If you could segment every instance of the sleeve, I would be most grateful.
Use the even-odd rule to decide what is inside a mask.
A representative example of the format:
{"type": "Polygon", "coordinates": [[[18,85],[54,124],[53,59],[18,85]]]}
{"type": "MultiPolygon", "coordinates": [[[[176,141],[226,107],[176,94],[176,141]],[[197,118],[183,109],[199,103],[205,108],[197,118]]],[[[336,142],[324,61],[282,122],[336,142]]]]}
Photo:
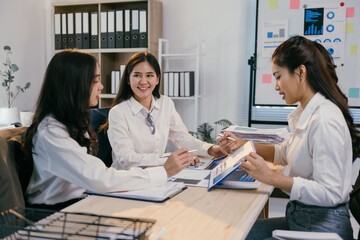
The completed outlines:
{"type": "Polygon", "coordinates": [[[190,134],[189,133],[180,116],[176,110],[173,102],[170,98],[170,128],[169,137],[174,144],[177,148],[183,148],[196,149],[198,150],[197,155],[211,157],[208,153],[208,149],[214,145],[202,141],[194,137],[190,134]]]}
{"type": "Polygon", "coordinates": [[[159,154],[139,153],[135,152],[134,148],[134,144],[131,138],[131,130],[127,121],[125,114],[117,109],[114,108],[109,111],[109,128],[107,132],[110,144],[112,148],[113,154],[113,166],[117,169],[128,169],[135,166],[146,166],[163,165],[167,158],[160,158],[159,154]]]}
{"type": "Polygon", "coordinates": [[[351,143],[346,143],[347,136],[348,132],[345,125],[343,128],[342,126],[334,120],[328,119],[328,120],[316,123],[312,125],[308,138],[308,145],[313,161],[313,174],[312,179],[308,179],[295,176],[290,196],[290,200],[298,200],[306,204],[322,206],[333,206],[342,202],[343,190],[345,187],[345,181],[344,170],[347,161],[346,158],[348,157],[344,151],[352,155],[352,148],[351,143]]]}
{"type": "Polygon", "coordinates": [[[164,184],[167,180],[167,173],[163,167],[158,167],[145,169],[137,168],[133,168],[129,170],[117,170],[113,168],[107,168],[101,160],[87,153],[86,147],[81,147],[75,140],[70,137],[65,129],[61,128],[48,128],[46,133],[38,133],[39,135],[37,142],[38,147],[43,148],[40,152],[46,155],[40,159],[44,159],[44,166],[47,166],[47,171],[67,181],[89,190],[99,192],[104,192],[130,190],[135,190],[164,184]]]}

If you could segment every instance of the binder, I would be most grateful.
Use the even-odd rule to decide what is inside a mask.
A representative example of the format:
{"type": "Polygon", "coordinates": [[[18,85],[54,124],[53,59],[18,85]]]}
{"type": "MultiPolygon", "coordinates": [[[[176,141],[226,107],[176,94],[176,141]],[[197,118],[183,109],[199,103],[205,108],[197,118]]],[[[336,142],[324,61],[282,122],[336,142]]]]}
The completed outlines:
{"type": "Polygon", "coordinates": [[[108,39],[107,40],[108,48],[115,48],[115,11],[113,10],[109,10],[107,13],[108,18],[107,19],[107,24],[108,22],[107,29],[107,35],[108,39]]]}
{"type": "Polygon", "coordinates": [[[176,97],[180,96],[179,95],[179,72],[175,72],[173,73],[174,75],[174,92],[173,96],[176,97]]]}
{"type": "Polygon", "coordinates": [[[61,35],[61,15],[62,14],[58,13],[54,15],[54,21],[55,25],[54,29],[55,37],[55,50],[61,49],[61,42],[62,44],[61,35]]]}
{"type": "Polygon", "coordinates": [[[130,48],[131,44],[130,37],[131,39],[130,24],[130,10],[128,9],[126,9],[124,15],[124,47],[126,48],[130,48]]]}
{"type": "Polygon", "coordinates": [[[131,48],[138,48],[139,46],[139,10],[135,9],[131,10],[131,44],[131,48]]]}
{"type": "Polygon", "coordinates": [[[169,88],[169,95],[167,96],[173,97],[174,95],[174,76],[173,72],[169,72],[169,83],[168,88],[169,86],[168,90],[169,88]]]}
{"type": "Polygon", "coordinates": [[[120,67],[120,75],[119,78],[120,76],[120,80],[123,76],[126,66],[126,65],[121,64],[120,67]]]}
{"type": "Polygon", "coordinates": [[[91,34],[90,47],[93,48],[99,48],[98,30],[98,12],[91,12],[91,17],[90,21],[91,27],[91,34]]]}
{"type": "Polygon", "coordinates": [[[75,12],[75,47],[79,49],[80,49],[84,48],[82,46],[82,14],[81,12],[77,12],[76,14],[75,12]]]}
{"type": "Polygon", "coordinates": [[[89,27],[89,13],[87,12],[83,12],[82,15],[82,45],[83,49],[88,49],[90,48],[90,44],[89,27]]]}
{"type": "Polygon", "coordinates": [[[61,47],[62,49],[66,49],[68,47],[67,42],[67,15],[66,13],[62,13],[61,16],[61,21],[62,19],[61,26],[61,30],[62,28],[61,33],[62,40],[61,47]]]}
{"type": "Polygon", "coordinates": [[[123,23],[124,25],[123,16],[123,10],[117,10],[116,13],[116,42],[115,44],[116,48],[124,48],[124,38],[123,23]]]}
{"type": "Polygon", "coordinates": [[[184,77],[185,75],[185,97],[195,96],[194,95],[194,72],[185,72],[184,77]]]}
{"type": "Polygon", "coordinates": [[[116,71],[112,71],[111,74],[111,93],[114,94],[116,93],[116,71]]]}
{"type": "Polygon", "coordinates": [[[119,90],[120,80],[120,71],[116,71],[115,74],[115,93],[113,94],[117,94],[118,90],[119,90]]]}
{"type": "Polygon", "coordinates": [[[75,40],[74,23],[74,14],[72,13],[68,13],[67,16],[67,24],[68,48],[75,48],[75,40]]]}
{"type": "Polygon", "coordinates": [[[176,183],[178,182],[168,182],[163,185],[158,187],[154,187],[149,189],[129,191],[110,192],[106,193],[100,193],[89,191],[86,192],[87,194],[121,198],[137,200],[162,203],[173,197],[187,188],[182,182],[176,183]]]}
{"type": "Polygon", "coordinates": [[[142,48],[147,48],[148,46],[148,42],[147,25],[147,10],[145,9],[140,9],[139,12],[139,47],[142,48]]]}
{"type": "Polygon", "coordinates": [[[103,11],[99,14],[101,14],[100,21],[101,40],[101,48],[107,48],[108,46],[107,41],[108,43],[107,30],[107,12],[105,11],[103,11]]]}
{"type": "Polygon", "coordinates": [[[163,75],[163,94],[166,96],[170,95],[169,94],[168,90],[169,80],[169,74],[168,72],[164,72],[163,75]]]}
{"type": "Polygon", "coordinates": [[[184,72],[180,72],[179,75],[179,87],[180,91],[179,96],[181,97],[185,97],[185,74],[184,72]]]}

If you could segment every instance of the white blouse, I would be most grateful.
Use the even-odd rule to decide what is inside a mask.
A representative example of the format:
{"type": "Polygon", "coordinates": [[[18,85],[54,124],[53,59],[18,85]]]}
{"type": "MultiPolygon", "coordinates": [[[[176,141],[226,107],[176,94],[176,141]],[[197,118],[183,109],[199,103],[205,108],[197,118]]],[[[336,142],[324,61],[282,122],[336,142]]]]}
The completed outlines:
{"type": "Polygon", "coordinates": [[[150,187],[166,183],[167,179],[167,173],[163,167],[147,168],[149,169],[133,168],[130,170],[117,170],[114,168],[107,168],[101,160],[87,153],[86,147],[82,147],[73,139],[69,135],[64,125],[49,115],[38,125],[38,130],[33,139],[33,150],[34,168],[29,185],[26,191],[26,198],[32,204],[46,204],[50,205],[67,201],[71,199],[83,197],[85,190],[89,190],[102,193],[112,191],[132,190],[150,187]]]}
{"type": "Polygon", "coordinates": [[[164,164],[166,158],[160,158],[159,155],[165,152],[169,137],[177,148],[182,148],[197,149],[196,155],[209,156],[207,150],[213,145],[199,140],[189,134],[187,129],[176,110],[173,102],[168,96],[162,96],[158,99],[152,98],[152,103],[150,111],[144,107],[132,97],[128,100],[122,102],[111,109],[109,113],[109,123],[108,136],[112,149],[113,162],[112,166],[118,169],[127,169],[134,166],[151,166],[164,164]],[[150,112],[155,124],[155,133],[151,134],[151,129],[146,122],[146,116],[150,112]]]}
{"type": "Polygon", "coordinates": [[[346,203],[349,199],[349,193],[351,189],[352,145],[352,141],[348,127],[341,111],[336,105],[319,93],[317,93],[312,98],[303,111],[300,105],[288,116],[289,125],[291,133],[288,139],[281,144],[275,146],[275,164],[289,165],[289,176],[294,177],[294,181],[290,195],[290,200],[297,200],[309,205],[324,206],[335,206],[342,203],[346,203]]]}

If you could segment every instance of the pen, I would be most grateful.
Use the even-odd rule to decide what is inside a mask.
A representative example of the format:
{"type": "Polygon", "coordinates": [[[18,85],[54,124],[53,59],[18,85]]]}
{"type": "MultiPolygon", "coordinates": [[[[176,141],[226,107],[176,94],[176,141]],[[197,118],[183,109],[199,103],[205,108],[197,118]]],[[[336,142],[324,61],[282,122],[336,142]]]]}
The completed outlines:
{"type": "Polygon", "coordinates": [[[26,218],[22,215],[15,211],[11,209],[10,208],[9,212],[16,216],[20,218],[29,224],[34,226],[38,231],[42,231],[43,230],[41,226],[26,218]]]}
{"type": "MultiPolygon", "coordinates": [[[[230,137],[226,137],[227,139],[232,141],[236,141],[234,138],[230,137]]],[[[223,137],[224,135],[225,134],[219,133],[218,136],[223,137]]]]}
{"type": "MultiPolygon", "coordinates": [[[[162,153],[164,154],[160,154],[160,158],[164,158],[168,157],[173,153],[162,153]]],[[[190,150],[186,153],[190,153],[197,152],[197,149],[192,149],[194,150],[190,150]]]]}

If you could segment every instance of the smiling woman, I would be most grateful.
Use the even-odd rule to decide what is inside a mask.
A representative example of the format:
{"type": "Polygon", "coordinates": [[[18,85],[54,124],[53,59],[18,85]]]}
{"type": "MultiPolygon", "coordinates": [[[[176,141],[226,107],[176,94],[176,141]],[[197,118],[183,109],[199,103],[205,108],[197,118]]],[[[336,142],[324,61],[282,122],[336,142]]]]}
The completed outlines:
{"type": "Polygon", "coordinates": [[[165,152],[168,139],[171,139],[175,146],[181,149],[170,155],[169,159],[175,159],[175,161],[180,161],[187,158],[190,164],[196,164],[199,160],[198,156],[192,153],[186,153],[190,149],[197,149],[198,154],[204,156],[211,155],[217,157],[225,155],[225,153],[221,147],[203,142],[190,135],[188,131],[176,110],[173,102],[169,97],[160,95],[161,72],[159,64],[156,58],[151,54],[147,52],[141,52],[134,55],[128,60],[120,85],[119,91],[115,98],[109,113],[108,128],[108,137],[113,150],[113,167],[120,169],[128,169],[135,166],[151,166],[164,164],[166,159],[159,156],[165,152]]]}

